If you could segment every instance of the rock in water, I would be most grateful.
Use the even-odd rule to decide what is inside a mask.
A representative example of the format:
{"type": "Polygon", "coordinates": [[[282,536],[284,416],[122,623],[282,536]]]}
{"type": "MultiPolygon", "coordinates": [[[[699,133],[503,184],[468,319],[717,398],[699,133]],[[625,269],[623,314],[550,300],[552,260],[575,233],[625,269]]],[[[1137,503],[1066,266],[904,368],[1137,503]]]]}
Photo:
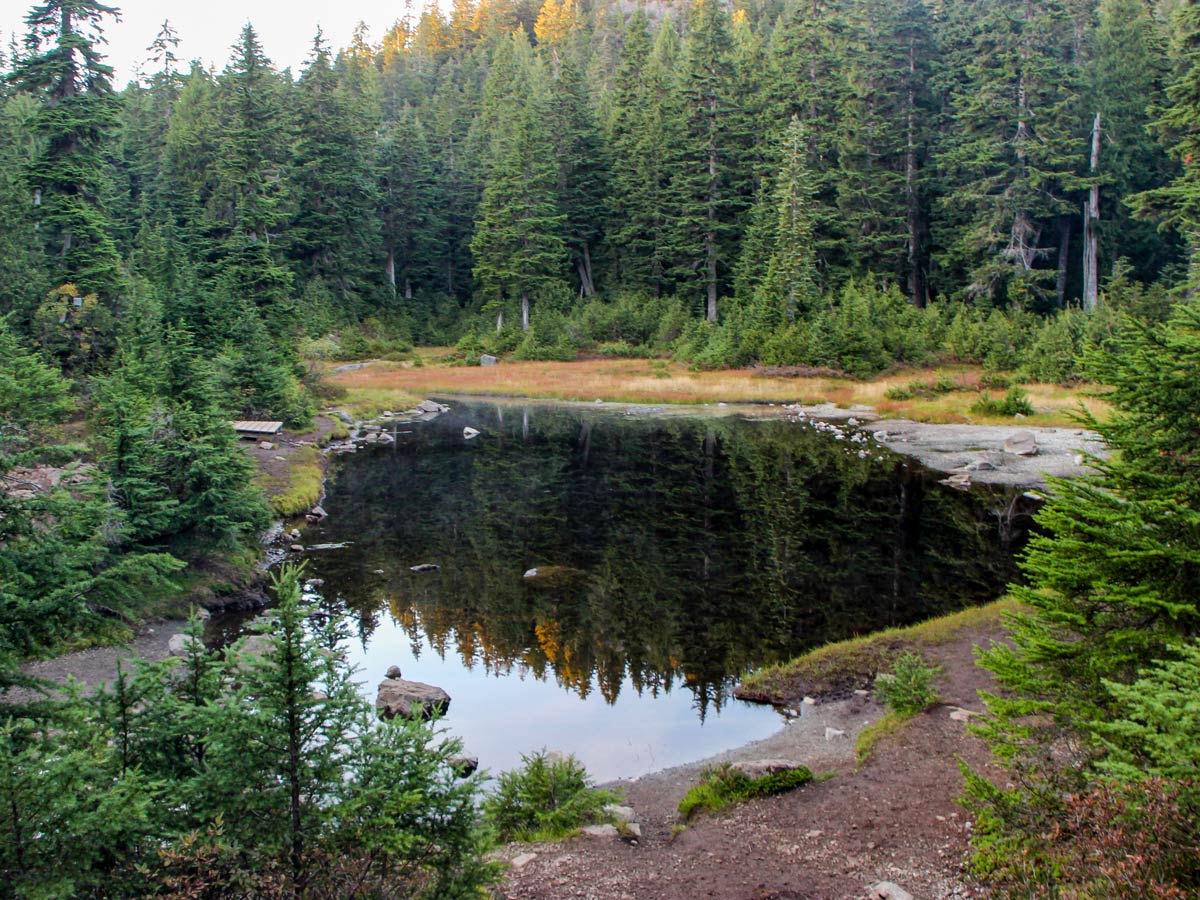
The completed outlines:
{"type": "Polygon", "coordinates": [[[463,437],[468,440],[473,438],[479,435],[481,433],[476,429],[468,426],[463,428],[463,437]]]}
{"type": "Polygon", "coordinates": [[[531,568],[524,572],[523,577],[524,581],[531,586],[542,588],[560,588],[570,585],[585,574],[582,570],[567,566],[548,565],[531,568]]]}
{"type": "Polygon", "coordinates": [[[1005,441],[1003,447],[1004,451],[1011,454],[1025,456],[1030,456],[1038,454],[1038,447],[1034,433],[1027,431],[1018,431],[1009,436],[1005,441]]]}
{"type": "Polygon", "coordinates": [[[448,411],[449,408],[435,401],[426,399],[420,402],[416,408],[423,413],[438,413],[448,411]]]}
{"type": "Polygon", "coordinates": [[[388,678],[380,683],[376,701],[376,708],[381,717],[388,719],[398,716],[407,718],[419,713],[425,719],[431,718],[435,713],[445,714],[448,710],[451,700],[450,696],[441,688],[423,683],[396,678],[388,678]]]}
{"type": "Polygon", "coordinates": [[[430,564],[420,564],[410,567],[410,571],[417,573],[430,572],[435,572],[440,570],[440,566],[436,564],[430,564]]]}

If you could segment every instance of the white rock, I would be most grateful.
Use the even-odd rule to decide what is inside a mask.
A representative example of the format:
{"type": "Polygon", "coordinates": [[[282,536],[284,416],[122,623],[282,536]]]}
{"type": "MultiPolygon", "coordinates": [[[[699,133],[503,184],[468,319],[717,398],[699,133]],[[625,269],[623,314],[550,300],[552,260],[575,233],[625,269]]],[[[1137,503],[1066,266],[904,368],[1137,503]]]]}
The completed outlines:
{"type": "Polygon", "coordinates": [[[802,700],[802,704],[808,706],[815,706],[817,702],[815,699],[809,696],[805,696],[802,700]]]}
{"type": "Polygon", "coordinates": [[[463,430],[463,437],[466,439],[471,439],[479,435],[481,433],[478,430],[469,426],[465,426],[463,430]]]}
{"type": "Polygon", "coordinates": [[[537,854],[530,852],[520,854],[512,859],[511,866],[514,869],[518,869],[522,868],[530,862],[537,858],[537,854]]]}
{"type": "Polygon", "coordinates": [[[631,807],[612,804],[604,807],[604,813],[614,819],[619,823],[628,823],[634,821],[635,817],[635,810],[631,807]]]}
{"type": "Polygon", "coordinates": [[[825,738],[828,742],[837,738],[842,738],[846,737],[846,732],[843,730],[837,729],[830,727],[826,727],[825,732],[825,738]]]}
{"type": "Polygon", "coordinates": [[[870,900],[914,900],[912,895],[892,882],[886,881],[881,881],[872,887],[868,896],[870,900]]]}
{"type": "Polygon", "coordinates": [[[640,825],[635,822],[628,822],[623,824],[622,829],[626,838],[636,840],[641,838],[641,832],[640,825]]]}

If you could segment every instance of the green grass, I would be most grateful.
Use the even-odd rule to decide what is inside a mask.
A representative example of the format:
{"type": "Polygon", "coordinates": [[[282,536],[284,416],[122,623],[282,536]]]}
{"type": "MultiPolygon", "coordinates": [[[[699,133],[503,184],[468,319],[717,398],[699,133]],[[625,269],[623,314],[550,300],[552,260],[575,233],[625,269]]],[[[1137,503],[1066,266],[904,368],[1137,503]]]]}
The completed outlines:
{"type": "Polygon", "coordinates": [[[734,770],[728,763],[705,772],[703,780],[688,791],[680,802],[679,811],[686,822],[702,812],[716,812],[734,803],[785,792],[813,781],[813,773],[807,768],[802,766],[752,779],[734,770]]]}
{"type": "Polygon", "coordinates": [[[963,631],[997,625],[1004,614],[1018,609],[1016,601],[1005,598],[983,606],[970,608],[910,626],[888,629],[865,636],[825,645],[788,662],[761,669],[746,677],[738,689],[740,698],[778,704],[797,700],[805,695],[826,694],[860,687],[891,666],[908,649],[936,646],[954,641],[963,631]]]}
{"type": "Polygon", "coordinates": [[[279,476],[264,477],[260,482],[274,515],[282,517],[293,517],[303,514],[317,504],[320,498],[324,469],[324,456],[315,446],[300,447],[291,455],[284,473],[279,476]]]}
{"type": "Polygon", "coordinates": [[[866,764],[875,749],[882,740],[899,732],[915,717],[916,713],[903,713],[895,711],[890,711],[879,720],[865,727],[859,734],[856,740],[856,761],[859,768],[866,764]]]}

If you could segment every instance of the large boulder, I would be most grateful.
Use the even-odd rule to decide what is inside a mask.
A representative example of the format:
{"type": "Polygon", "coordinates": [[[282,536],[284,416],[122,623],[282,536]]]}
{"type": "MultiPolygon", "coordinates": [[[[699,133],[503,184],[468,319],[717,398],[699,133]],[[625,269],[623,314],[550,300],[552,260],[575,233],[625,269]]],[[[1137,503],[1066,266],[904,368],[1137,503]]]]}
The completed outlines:
{"type": "Polygon", "coordinates": [[[427,399],[420,402],[416,408],[423,413],[440,413],[448,411],[449,407],[432,400],[427,399]]]}
{"type": "Polygon", "coordinates": [[[488,354],[483,354],[480,358],[480,366],[494,366],[498,364],[500,360],[496,357],[488,354]]]}
{"type": "Polygon", "coordinates": [[[1012,433],[1005,441],[1002,449],[1007,453],[1022,456],[1032,456],[1038,454],[1038,447],[1035,435],[1029,431],[1020,431],[1012,433]]]}
{"type": "Polygon", "coordinates": [[[397,678],[386,678],[379,685],[376,703],[376,709],[382,718],[388,719],[398,716],[408,718],[418,713],[424,718],[429,719],[435,714],[446,714],[452,698],[441,688],[423,683],[397,678]]]}

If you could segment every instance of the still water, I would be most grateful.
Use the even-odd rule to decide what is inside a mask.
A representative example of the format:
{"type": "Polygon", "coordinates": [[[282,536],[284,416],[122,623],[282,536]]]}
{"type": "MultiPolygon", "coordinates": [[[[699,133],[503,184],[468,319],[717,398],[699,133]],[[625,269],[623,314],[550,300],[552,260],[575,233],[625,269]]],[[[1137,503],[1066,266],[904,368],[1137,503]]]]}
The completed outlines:
{"type": "Polygon", "coordinates": [[[703,757],[773,733],[782,724],[779,712],[732,699],[731,690],[745,672],[831,640],[911,621],[992,598],[1014,574],[1012,497],[977,489],[966,495],[938,485],[935,478],[849,429],[842,436],[796,421],[640,415],[572,407],[452,403],[453,410],[431,422],[396,425],[397,444],[338,458],[331,470],[325,506],[331,517],[305,531],[303,543],[346,545],[309,553],[307,576],[324,579],[324,602],[346,612],[355,636],[351,652],[369,697],[389,666],[399,665],[405,678],[442,686],[454,698],[444,724],[493,773],[519,764],[521,754],[544,748],[575,753],[599,780],[636,775],[703,757]],[[437,565],[438,571],[412,572],[419,565],[437,565]],[[464,425],[482,433],[467,441],[464,425]]]}

